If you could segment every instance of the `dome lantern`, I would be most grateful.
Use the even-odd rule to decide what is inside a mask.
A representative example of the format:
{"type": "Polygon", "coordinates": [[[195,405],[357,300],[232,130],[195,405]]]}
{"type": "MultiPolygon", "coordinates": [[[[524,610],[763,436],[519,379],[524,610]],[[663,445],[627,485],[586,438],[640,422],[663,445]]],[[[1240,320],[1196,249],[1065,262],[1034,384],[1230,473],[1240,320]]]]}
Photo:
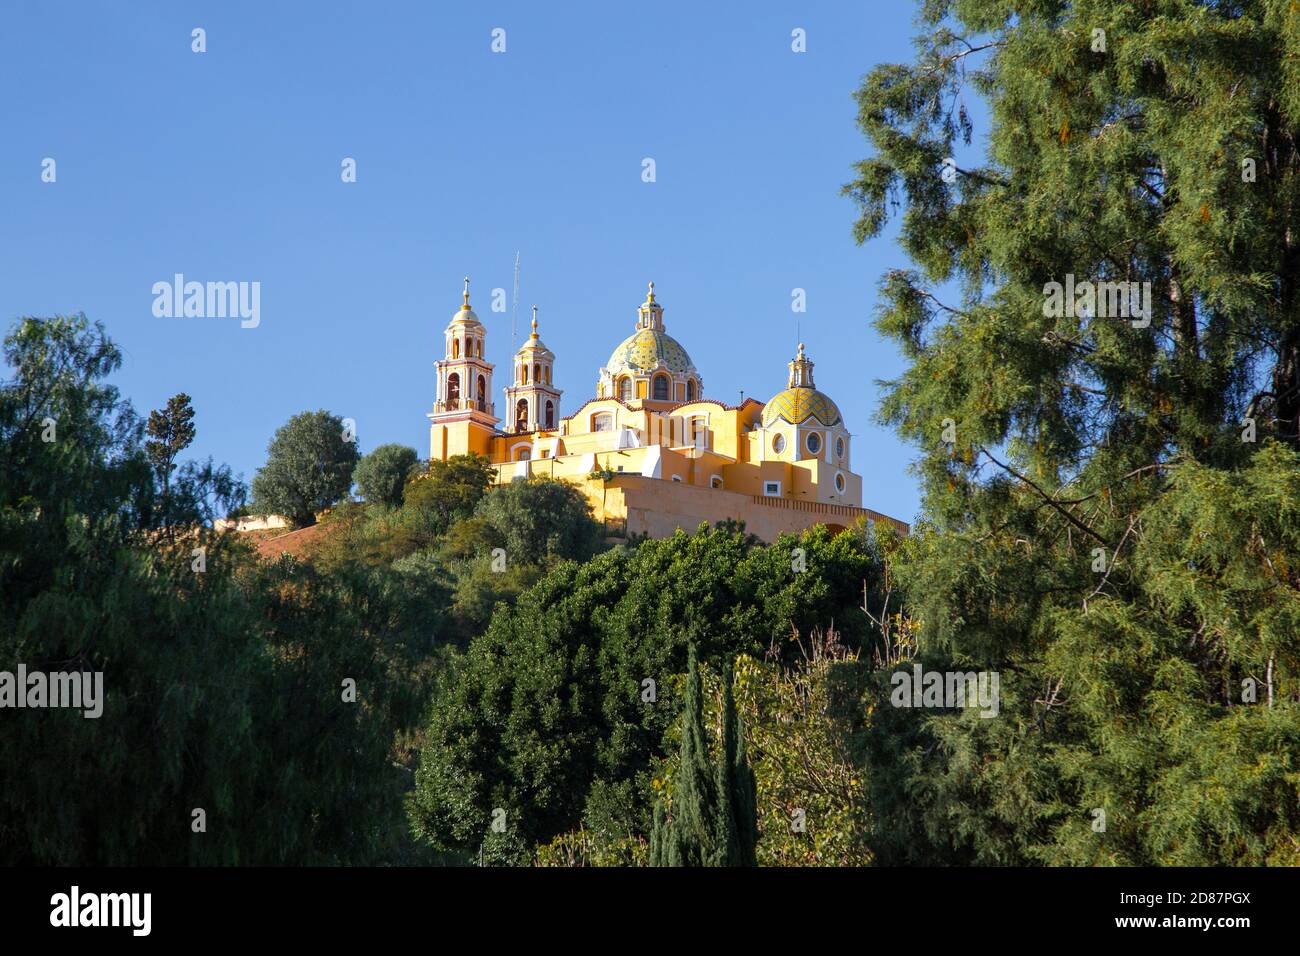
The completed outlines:
{"type": "Polygon", "coordinates": [[[648,286],[648,291],[645,303],[638,308],[637,329],[649,329],[662,332],[664,328],[663,319],[663,307],[655,300],[654,281],[649,281],[648,286]]]}
{"type": "Polygon", "coordinates": [[[804,345],[801,341],[798,345],[798,350],[796,358],[788,364],[789,370],[788,388],[815,388],[813,377],[813,362],[805,356],[804,345]]]}
{"type": "Polygon", "coordinates": [[[830,397],[815,388],[813,376],[813,363],[804,353],[804,345],[800,342],[795,359],[789,363],[788,387],[774,396],[765,406],[762,415],[763,427],[770,427],[781,420],[799,427],[814,418],[820,425],[830,428],[841,424],[842,418],[837,406],[830,397]]]}

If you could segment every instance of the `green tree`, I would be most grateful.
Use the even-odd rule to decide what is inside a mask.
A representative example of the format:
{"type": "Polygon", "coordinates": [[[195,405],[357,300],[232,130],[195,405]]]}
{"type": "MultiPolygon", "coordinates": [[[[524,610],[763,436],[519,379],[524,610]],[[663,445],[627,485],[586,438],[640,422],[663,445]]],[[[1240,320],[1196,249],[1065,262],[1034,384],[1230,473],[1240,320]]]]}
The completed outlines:
{"type": "Polygon", "coordinates": [[[164,409],[151,411],[146,426],[146,433],[150,438],[145,444],[147,454],[159,477],[165,495],[170,488],[171,474],[174,469],[177,456],[194,441],[196,432],[193,424],[194,414],[190,397],[182,392],[169,399],[164,409]]]}
{"type": "Polygon", "coordinates": [[[719,800],[718,866],[757,866],[758,818],[756,777],[749,763],[745,731],[736,706],[734,694],[734,662],[727,660],[724,667],[723,680],[722,745],[718,756],[716,788],[719,800]]]}
{"type": "Polygon", "coordinates": [[[721,683],[722,705],[721,719],[722,737],[711,773],[704,724],[705,709],[698,662],[693,644],[689,651],[686,693],[680,749],[672,783],[670,808],[662,797],[656,804],[651,835],[649,861],[651,866],[756,866],[757,822],[757,791],[755,777],[747,761],[745,741],[734,699],[734,664],[728,660],[724,666],[721,683]]]}
{"type": "Polygon", "coordinates": [[[926,518],[896,553],[894,570],[920,626],[917,662],[928,668],[999,672],[1000,715],[892,709],[881,691],[871,755],[875,844],[881,862],[1152,864],[1297,863],[1300,783],[1290,768],[1300,759],[1297,672],[1300,667],[1300,546],[1292,519],[1300,464],[1300,72],[1291,53],[1300,37],[1300,18],[1285,4],[1254,0],[1229,6],[1192,1],[1028,4],[999,0],[927,0],[916,62],[876,67],[858,89],[859,123],[874,149],[847,190],[861,205],[857,239],[880,236],[894,208],[902,209],[899,241],[915,267],[885,275],[877,328],[901,348],[907,367],[886,389],[881,418],[918,446],[926,518]],[[965,106],[983,96],[984,152],[971,149],[976,122],[965,106]],[[1251,703],[1242,682],[1263,688],[1251,703]]]}
{"type": "Polygon", "coordinates": [[[603,530],[593,517],[590,505],[581,491],[571,483],[547,478],[534,478],[500,485],[481,500],[474,513],[498,534],[506,553],[507,561],[541,565],[553,559],[585,560],[604,549],[603,530]]]}
{"type": "Polygon", "coordinates": [[[728,813],[730,794],[719,790],[710,762],[704,723],[704,710],[697,654],[694,643],[689,646],[687,678],[682,718],[683,724],[678,762],[673,780],[671,807],[665,812],[656,806],[655,825],[651,835],[650,866],[711,866],[719,856],[735,848],[738,841],[733,814],[728,813]]]}
{"type": "Polygon", "coordinates": [[[694,533],[612,549],[582,564],[565,561],[552,566],[510,606],[500,606],[442,679],[431,710],[409,815],[416,834],[434,848],[478,853],[493,807],[527,807],[518,820],[521,857],[486,857],[496,862],[530,862],[533,848],[583,827],[583,844],[627,848],[652,832],[654,765],[666,755],[664,740],[677,722],[681,704],[665,690],[687,667],[687,643],[695,642],[701,660],[724,660],[741,652],[761,657],[776,640],[784,651],[796,620],[815,612],[840,622],[861,613],[863,577],[852,580],[838,571],[839,562],[878,579],[879,565],[871,541],[853,532],[831,538],[823,528],[764,547],[740,530],[702,527],[694,533]],[[837,590],[814,589],[792,565],[791,548],[803,547],[808,568],[821,569],[837,590]],[[794,595],[808,595],[809,607],[797,606],[794,595]]]}
{"type": "Polygon", "coordinates": [[[408,478],[417,461],[417,455],[414,449],[398,444],[391,443],[379,446],[358,462],[352,476],[359,492],[366,501],[396,508],[402,504],[404,488],[408,478]]]}
{"type": "Polygon", "coordinates": [[[252,485],[254,507],[262,514],[283,514],[299,527],[315,523],[317,513],[333,505],[346,495],[351,487],[353,470],[359,458],[355,440],[346,433],[342,419],[323,410],[297,414],[278,430],[268,446],[268,460],[255,476],[252,485]]]}
{"type": "Polygon", "coordinates": [[[404,494],[406,509],[425,517],[425,522],[435,535],[445,533],[453,523],[472,515],[477,505],[487,492],[495,475],[489,460],[483,456],[471,454],[451,457],[445,460],[431,460],[424,471],[410,478],[404,494]]]}
{"type": "Polygon", "coordinates": [[[0,738],[0,763],[14,769],[0,789],[0,860],[9,865],[119,865],[365,863],[381,859],[398,835],[404,774],[392,762],[395,735],[423,709],[417,668],[420,623],[402,599],[419,571],[403,569],[401,580],[358,594],[359,584],[297,567],[254,561],[236,535],[214,533],[204,525],[210,511],[228,507],[224,469],[180,466],[172,485],[171,509],[176,535],[159,535],[154,524],[160,491],[137,416],[108,381],[122,357],[102,328],[79,316],[22,320],[4,340],[4,361],[13,374],[0,389],[0,671],[87,672],[103,676],[102,713],[96,718],[65,708],[18,711],[0,738]],[[356,682],[355,704],[341,694],[344,679],[356,682]],[[206,832],[196,832],[195,808],[206,814],[206,832]]]}

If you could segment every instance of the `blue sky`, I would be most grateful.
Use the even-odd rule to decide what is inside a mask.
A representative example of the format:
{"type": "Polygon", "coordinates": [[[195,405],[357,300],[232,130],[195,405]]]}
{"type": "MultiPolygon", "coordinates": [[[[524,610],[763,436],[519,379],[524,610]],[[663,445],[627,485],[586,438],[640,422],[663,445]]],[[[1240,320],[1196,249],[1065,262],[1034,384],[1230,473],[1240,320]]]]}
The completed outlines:
{"type": "Polygon", "coordinates": [[[225,461],[250,481],[276,428],[296,412],[321,408],[356,420],[362,451],[396,440],[427,454],[427,421],[443,327],[460,302],[461,276],[471,275],[474,305],[486,325],[498,403],[510,357],[510,314],[489,311],[492,288],[511,289],[514,253],[521,253],[520,328],[536,302],[567,415],[594,394],[598,368],[631,329],[648,280],[654,279],[668,331],[684,344],[703,375],[706,395],[734,404],[741,392],[765,400],[783,387],[800,322],[819,386],[837,401],[855,438],[853,467],[864,476],[864,505],[907,520],[915,517],[919,494],[907,469],[914,452],[874,422],[880,380],[899,374],[900,357],[870,329],[879,277],[905,261],[889,236],[858,248],[850,234],[856,208],[838,191],[868,147],[856,128],[853,89],[875,63],[910,59],[914,6],[900,1],[863,3],[707,4],[171,3],[7,3],[0,17],[0,319],[81,311],[104,323],[126,355],[117,383],[142,414],[181,390],[193,397],[199,434],[191,454],[225,461]],[[177,273],[194,280],[261,282],[261,323],[251,330],[228,318],[155,318],[151,287],[177,273]],[[807,313],[791,312],[791,289],[807,289],[807,313]],[[357,183],[340,182],[343,157],[357,160],[357,183]],[[192,28],[207,30],[207,53],[191,52],[192,28]],[[807,30],[807,53],[790,51],[794,28],[807,30]],[[491,30],[506,30],[506,53],[491,52],[491,30]],[[40,181],[45,157],[57,162],[57,183],[40,181]],[[645,157],[655,159],[657,182],[641,182],[645,157]]]}

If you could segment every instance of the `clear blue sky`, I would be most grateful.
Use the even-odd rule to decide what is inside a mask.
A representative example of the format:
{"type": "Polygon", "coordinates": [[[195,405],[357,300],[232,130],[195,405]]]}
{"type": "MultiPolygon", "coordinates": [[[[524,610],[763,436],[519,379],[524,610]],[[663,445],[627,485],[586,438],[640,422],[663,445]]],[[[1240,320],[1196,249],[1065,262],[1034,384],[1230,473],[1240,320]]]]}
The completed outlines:
{"type": "Polygon", "coordinates": [[[647,280],[654,279],[668,330],[688,349],[704,378],[706,395],[735,403],[741,390],[764,401],[783,387],[800,320],[819,386],[837,401],[856,440],[853,466],[864,475],[864,505],[907,520],[915,516],[919,494],[907,469],[914,453],[874,422],[880,380],[899,373],[900,357],[870,329],[879,276],[905,261],[889,237],[858,248],[850,235],[856,209],[838,191],[868,147],[856,128],[853,92],[861,76],[878,62],[910,59],[913,6],[899,2],[750,4],[140,3],[6,3],[0,19],[0,319],[81,311],[104,323],[126,355],[117,383],[142,414],[180,390],[193,396],[199,433],[192,454],[224,461],[251,480],[274,430],[297,411],[322,408],[356,420],[362,451],[395,440],[427,454],[427,421],[443,327],[459,303],[462,275],[471,275],[475,308],[487,326],[498,404],[510,356],[510,316],[489,311],[491,288],[511,288],[514,253],[521,253],[520,327],[536,302],[567,415],[594,394],[598,369],[632,328],[647,280]],[[154,317],[151,286],[180,272],[188,279],[260,281],[261,325],[243,330],[236,319],[154,317]],[[340,182],[342,158],[357,159],[358,183],[340,182]],[[191,53],[191,29],[206,28],[208,52],[191,53]],[[807,289],[807,314],[790,311],[794,287],[807,289]],[[506,29],[507,53],[491,53],[491,30],[506,29]],[[57,183],[41,183],[43,158],[57,161],[57,183]],[[795,27],[806,29],[808,53],[790,51],[795,27]],[[657,161],[657,183],[640,181],[644,157],[657,161]]]}

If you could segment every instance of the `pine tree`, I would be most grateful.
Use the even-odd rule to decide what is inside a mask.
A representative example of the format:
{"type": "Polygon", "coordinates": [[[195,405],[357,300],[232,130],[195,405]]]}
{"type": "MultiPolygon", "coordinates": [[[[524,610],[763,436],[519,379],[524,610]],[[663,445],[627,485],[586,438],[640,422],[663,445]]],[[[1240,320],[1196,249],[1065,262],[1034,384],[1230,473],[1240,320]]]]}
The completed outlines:
{"type": "Polygon", "coordinates": [[[172,474],[178,454],[190,445],[195,438],[194,413],[190,397],[184,393],[179,393],[169,399],[164,409],[150,411],[146,426],[148,439],[145,443],[146,452],[159,477],[165,496],[170,488],[172,474]]]}
{"type": "Polygon", "coordinates": [[[1300,95],[1300,6],[1278,0],[1049,3],[926,0],[917,63],[876,67],[858,90],[859,123],[875,150],[846,190],[860,202],[859,242],[881,234],[896,204],[902,208],[900,243],[915,267],[884,276],[878,330],[898,344],[908,366],[886,389],[881,417],[918,446],[926,516],[897,555],[898,579],[908,592],[926,667],[995,670],[1001,677],[999,716],[878,709],[874,783],[880,862],[1299,863],[1300,661],[1300,95]],[[977,122],[986,151],[971,148],[977,122]]]}

